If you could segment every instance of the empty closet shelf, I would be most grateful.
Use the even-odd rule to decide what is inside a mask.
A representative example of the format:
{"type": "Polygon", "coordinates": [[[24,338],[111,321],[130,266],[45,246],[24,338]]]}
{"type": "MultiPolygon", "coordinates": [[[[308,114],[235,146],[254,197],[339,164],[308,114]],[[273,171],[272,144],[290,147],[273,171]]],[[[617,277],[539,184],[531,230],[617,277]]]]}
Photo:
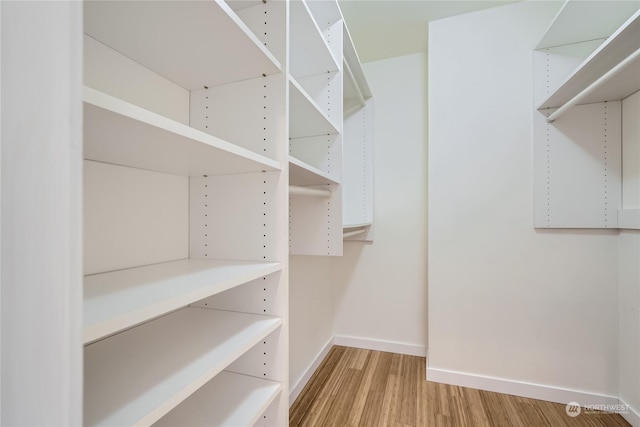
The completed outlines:
{"type": "Polygon", "coordinates": [[[266,316],[198,308],[186,308],[84,347],[84,391],[85,397],[84,426],[147,426],[157,421],[281,325],[281,319],[266,316]]]}
{"type": "Polygon", "coordinates": [[[631,17],[613,34],[572,72],[558,88],[554,91],[540,104],[539,109],[555,108],[570,104],[588,104],[622,99],[640,89],[640,62],[638,58],[638,51],[640,47],[640,10],[631,17]],[[608,80],[608,76],[615,77],[608,80]]]}
{"type": "Polygon", "coordinates": [[[205,85],[214,86],[276,73],[281,69],[280,63],[228,5],[222,0],[181,2],[163,1],[103,1],[87,2],[84,6],[85,23],[84,30],[88,35],[188,90],[202,89],[205,85]]]}
{"type": "Polygon", "coordinates": [[[223,371],[188,398],[154,425],[155,427],[196,426],[253,426],[279,394],[281,390],[281,384],[276,382],[230,372],[223,371]]]}
{"type": "Polygon", "coordinates": [[[338,129],[324,110],[319,106],[296,80],[291,77],[289,78],[290,120],[290,138],[298,138],[339,133],[338,129]]]}
{"type": "Polygon", "coordinates": [[[88,343],[180,308],[204,298],[281,270],[279,263],[266,263],[210,260],[206,259],[186,259],[177,261],[86,276],[84,282],[84,302],[83,306],[84,342],[88,343]]]}
{"type": "Polygon", "coordinates": [[[329,174],[294,157],[289,156],[289,181],[290,185],[299,185],[303,186],[308,185],[339,184],[339,181],[332,178],[329,174]]]}
{"type": "Polygon", "coordinates": [[[222,174],[252,172],[281,169],[278,162],[229,142],[91,88],[85,86],[83,95],[84,105],[84,155],[85,159],[184,176],[198,176],[210,174],[222,174]]]}

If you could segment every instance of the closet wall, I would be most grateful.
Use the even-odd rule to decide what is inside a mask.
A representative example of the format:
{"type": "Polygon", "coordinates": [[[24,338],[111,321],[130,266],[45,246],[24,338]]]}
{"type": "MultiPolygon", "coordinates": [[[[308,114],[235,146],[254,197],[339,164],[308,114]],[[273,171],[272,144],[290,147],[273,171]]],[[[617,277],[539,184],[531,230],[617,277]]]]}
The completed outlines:
{"type": "Polygon", "coordinates": [[[617,403],[618,387],[618,231],[601,230],[537,230],[533,228],[532,165],[532,51],[561,5],[556,3],[525,2],[430,23],[429,50],[429,264],[428,379],[485,388],[551,400],[590,403],[617,403]]]}
{"type": "Polygon", "coordinates": [[[426,116],[426,54],[414,54],[365,64],[364,69],[375,97],[374,114],[374,179],[375,239],[369,244],[345,242],[344,257],[333,260],[334,328],[337,343],[423,355],[426,347],[426,189],[427,136],[426,116]]]}
{"type": "Polygon", "coordinates": [[[375,235],[372,242],[345,242],[343,257],[290,256],[290,347],[291,351],[290,374],[291,395],[294,399],[335,338],[335,343],[412,354],[424,354],[426,345],[426,76],[426,54],[417,54],[363,64],[374,99],[373,119],[374,141],[374,199],[375,235]]]}

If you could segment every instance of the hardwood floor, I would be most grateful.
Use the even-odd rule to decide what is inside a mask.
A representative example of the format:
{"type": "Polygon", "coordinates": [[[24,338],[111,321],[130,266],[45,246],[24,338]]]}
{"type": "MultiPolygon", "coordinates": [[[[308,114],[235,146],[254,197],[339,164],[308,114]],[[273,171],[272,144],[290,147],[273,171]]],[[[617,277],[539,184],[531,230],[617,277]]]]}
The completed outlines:
{"type": "Polygon", "coordinates": [[[429,426],[521,426],[526,427],[553,426],[630,426],[619,414],[595,413],[581,414],[574,418],[566,414],[565,405],[425,381],[425,358],[344,347],[334,346],[290,409],[290,426],[334,426],[338,427],[359,426],[369,427],[382,426],[388,427],[429,426]]]}

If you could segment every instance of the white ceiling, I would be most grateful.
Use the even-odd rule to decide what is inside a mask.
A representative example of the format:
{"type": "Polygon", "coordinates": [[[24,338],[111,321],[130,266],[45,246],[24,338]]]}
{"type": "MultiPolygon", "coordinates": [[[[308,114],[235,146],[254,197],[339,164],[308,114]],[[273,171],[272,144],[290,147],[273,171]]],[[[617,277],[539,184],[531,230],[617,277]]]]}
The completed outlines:
{"type": "Polygon", "coordinates": [[[428,21],[440,19],[451,16],[503,5],[514,2],[506,0],[491,1],[477,0],[467,1],[445,0],[338,0],[343,14],[361,61],[366,62],[421,52],[426,52],[427,48],[428,21]]]}

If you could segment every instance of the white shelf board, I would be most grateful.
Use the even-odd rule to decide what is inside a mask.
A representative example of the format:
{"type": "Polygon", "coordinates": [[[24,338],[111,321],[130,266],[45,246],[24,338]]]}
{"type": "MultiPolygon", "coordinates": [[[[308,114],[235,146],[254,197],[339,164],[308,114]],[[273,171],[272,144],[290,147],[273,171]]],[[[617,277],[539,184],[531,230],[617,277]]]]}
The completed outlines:
{"type": "Polygon", "coordinates": [[[84,347],[84,426],[147,426],[157,421],[270,333],[281,325],[281,319],[264,316],[198,308],[186,308],[84,347]]]}
{"type": "MultiPolygon", "coordinates": [[[[612,36],[597,49],[544,101],[540,105],[537,109],[556,108],[562,106],[635,51],[640,47],[640,11],[638,11],[621,26],[612,36]]],[[[581,104],[586,104],[607,101],[619,100],[640,89],[640,61],[636,61],[619,74],[581,101],[581,104]]]]}
{"type": "Polygon", "coordinates": [[[345,22],[343,29],[343,51],[344,61],[349,67],[354,79],[354,83],[358,88],[362,95],[365,101],[371,98],[372,94],[359,58],[351,37],[345,22]]]}
{"type": "Polygon", "coordinates": [[[290,56],[291,60],[290,69],[291,74],[296,78],[306,76],[336,71],[340,69],[338,64],[326,42],[305,1],[301,0],[290,1],[290,56]]]}
{"type": "Polygon", "coordinates": [[[309,0],[305,0],[310,11],[315,21],[320,26],[330,26],[336,23],[343,18],[340,9],[336,0],[323,1],[309,0]]]}
{"type": "Polygon", "coordinates": [[[296,158],[289,156],[289,184],[303,186],[330,184],[339,184],[339,182],[324,172],[296,158]]]}
{"type": "Polygon", "coordinates": [[[84,4],[84,29],[88,35],[188,90],[201,89],[205,86],[213,86],[276,73],[281,69],[280,64],[228,5],[223,0],[205,0],[201,1],[89,1],[84,4]]]}
{"type": "Polygon", "coordinates": [[[317,104],[306,92],[302,86],[290,76],[289,82],[290,112],[289,130],[290,132],[290,138],[297,138],[340,133],[334,125],[327,116],[317,104]]]}
{"type": "Polygon", "coordinates": [[[208,134],[93,89],[85,86],[84,91],[84,155],[85,159],[178,175],[191,176],[251,172],[266,170],[280,170],[280,164],[276,161],[208,134]]]}
{"type": "Polygon", "coordinates": [[[372,223],[370,222],[365,222],[361,223],[357,223],[347,224],[343,224],[343,230],[350,230],[368,227],[372,225],[372,223]]]}
{"type": "Polygon", "coordinates": [[[244,375],[223,371],[198,390],[154,425],[155,427],[196,426],[253,426],[282,390],[280,383],[244,375]]]}
{"type": "Polygon", "coordinates": [[[348,117],[366,106],[366,101],[372,97],[371,91],[369,87],[360,61],[348,30],[346,23],[343,26],[343,53],[344,57],[343,62],[344,77],[343,82],[343,113],[344,117],[348,117]]]}
{"type": "Polygon", "coordinates": [[[281,270],[279,263],[266,263],[200,259],[185,259],[181,260],[87,276],[84,280],[83,327],[83,337],[85,344],[165,314],[212,295],[281,270]]]}
{"type": "Polygon", "coordinates": [[[638,2],[630,1],[584,1],[572,0],[566,2],[556,16],[539,43],[536,49],[542,49],[583,42],[589,40],[594,40],[607,38],[612,34],[632,15],[638,10],[639,6],[638,2]]]}

